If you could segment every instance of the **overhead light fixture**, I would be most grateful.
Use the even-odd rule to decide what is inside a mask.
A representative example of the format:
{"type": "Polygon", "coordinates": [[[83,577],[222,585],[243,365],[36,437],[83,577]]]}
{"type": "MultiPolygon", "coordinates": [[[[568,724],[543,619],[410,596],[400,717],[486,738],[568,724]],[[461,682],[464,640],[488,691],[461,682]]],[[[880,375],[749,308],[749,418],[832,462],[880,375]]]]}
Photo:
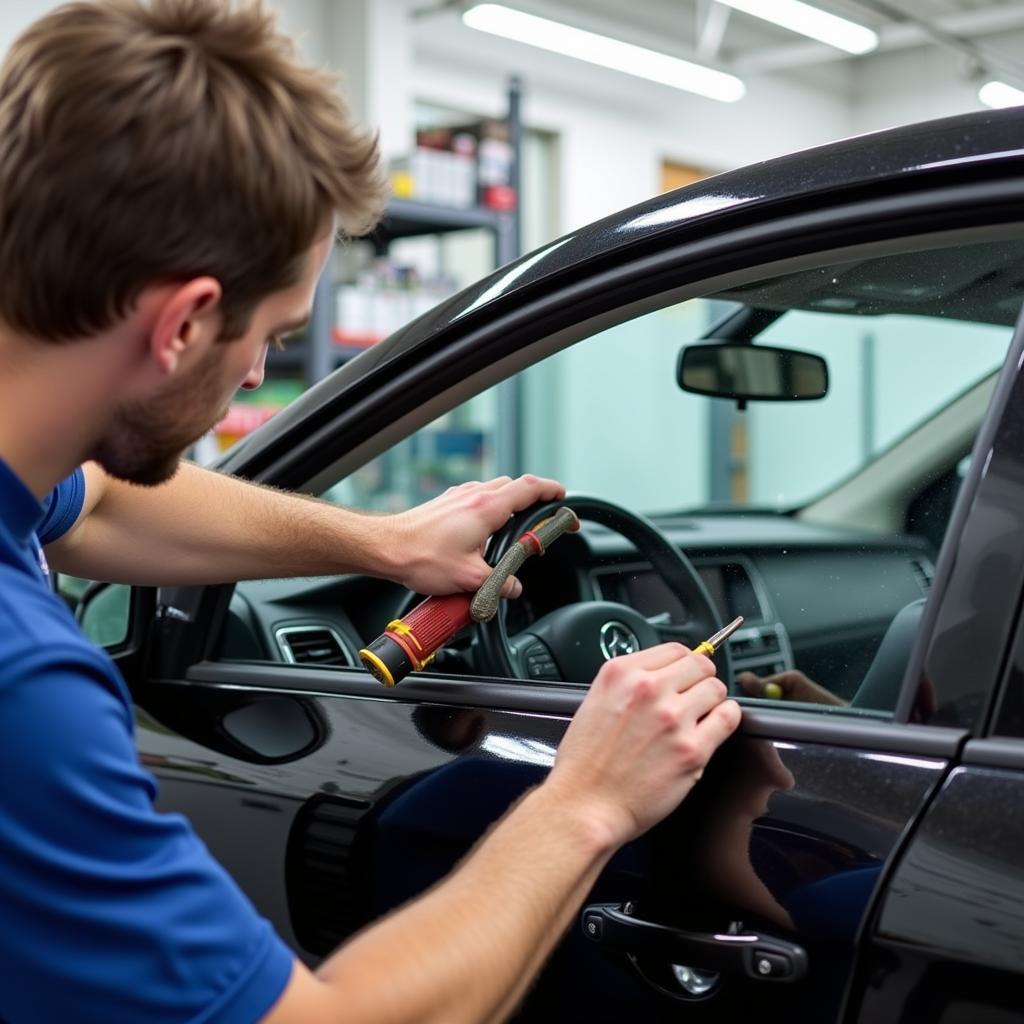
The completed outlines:
{"type": "Polygon", "coordinates": [[[829,13],[799,0],[717,0],[729,7],[770,22],[855,55],[865,54],[876,49],[879,44],[878,34],[864,26],[829,13]]]}
{"type": "Polygon", "coordinates": [[[656,51],[523,12],[499,4],[483,3],[470,8],[463,15],[463,22],[469,27],[546,50],[724,102],[736,102],[746,94],[745,84],[739,78],[656,51]]]}
{"type": "Polygon", "coordinates": [[[1024,91],[997,80],[991,80],[980,87],[978,94],[979,101],[992,108],[1001,108],[1015,106],[1024,104],[1024,91]]]}

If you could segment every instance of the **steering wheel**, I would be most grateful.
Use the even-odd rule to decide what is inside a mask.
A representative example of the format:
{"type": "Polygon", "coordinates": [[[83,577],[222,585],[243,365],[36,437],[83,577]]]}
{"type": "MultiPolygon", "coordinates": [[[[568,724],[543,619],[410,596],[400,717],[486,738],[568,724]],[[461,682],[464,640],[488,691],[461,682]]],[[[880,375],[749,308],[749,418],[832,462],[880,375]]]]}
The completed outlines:
{"type": "MultiPolygon", "coordinates": [[[[507,634],[503,601],[492,621],[477,624],[477,667],[486,674],[542,681],[590,682],[607,659],[676,639],[692,648],[719,629],[718,615],[707,591],[689,559],[648,520],[617,505],[589,496],[571,496],[560,502],[540,503],[514,516],[493,536],[488,556],[494,565],[525,531],[567,504],[581,520],[593,521],[620,534],[637,548],[688,613],[684,622],[656,626],[635,609],[622,603],[600,600],[576,602],[551,611],[514,637],[507,634]]],[[[719,677],[731,687],[732,674],[727,643],[722,645],[715,654],[719,677]]]]}

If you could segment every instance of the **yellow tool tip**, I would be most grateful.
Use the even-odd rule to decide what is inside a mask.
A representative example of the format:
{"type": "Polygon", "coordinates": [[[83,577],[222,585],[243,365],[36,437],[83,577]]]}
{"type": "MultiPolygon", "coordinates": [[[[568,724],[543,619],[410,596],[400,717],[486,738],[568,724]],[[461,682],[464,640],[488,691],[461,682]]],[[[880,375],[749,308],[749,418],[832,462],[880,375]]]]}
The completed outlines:
{"type": "Polygon", "coordinates": [[[779,683],[769,682],[764,685],[763,694],[765,698],[776,700],[782,699],[783,695],[783,691],[779,683]]]}

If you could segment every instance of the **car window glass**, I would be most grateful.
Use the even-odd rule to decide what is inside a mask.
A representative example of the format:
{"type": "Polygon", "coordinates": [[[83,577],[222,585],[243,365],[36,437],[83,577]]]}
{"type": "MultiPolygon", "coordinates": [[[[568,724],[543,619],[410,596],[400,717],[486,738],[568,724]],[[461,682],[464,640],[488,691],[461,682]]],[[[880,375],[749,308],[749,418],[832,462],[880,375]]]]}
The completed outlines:
{"type": "Polygon", "coordinates": [[[337,503],[368,510],[388,512],[401,511],[438,495],[451,486],[472,479],[482,480],[502,472],[498,465],[507,462],[500,454],[499,424],[503,395],[508,389],[507,385],[493,388],[457,407],[358,470],[327,491],[324,497],[337,503]]]}
{"type": "Polygon", "coordinates": [[[55,577],[55,589],[73,611],[87,637],[99,646],[110,648],[124,643],[129,636],[131,587],[127,585],[96,582],[59,572],[55,577]]]}
{"type": "MultiPolygon", "coordinates": [[[[707,331],[724,304],[698,298],[614,327],[522,373],[518,385],[525,417],[521,434],[522,464],[531,472],[563,479],[572,490],[596,493],[650,515],[720,504],[786,510],[806,503],[861,468],[917,425],[999,367],[1010,339],[1010,326],[901,315],[871,317],[792,310],[761,334],[757,344],[778,345],[823,355],[830,369],[829,394],[818,402],[751,403],[742,414],[730,403],[680,392],[672,370],[680,344],[707,331]],[[653,446],[663,448],[662,472],[654,472],[641,456],[653,446]],[[718,464],[712,463],[714,441],[725,443],[718,464]]],[[[502,434],[502,384],[457,407],[328,490],[324,497],[342,504],[381,511],[401,511],[467,479],[482,479],[514,469],[503,455],[511,440],[502,434]]]]}
{"type": "Polygon", "coordinates": [[[52,576],[55,591],[60,596],[73,612],[76,610],[85,592],[92,582],[86,579],[72,576],[65,573],[55,573],[52,576]]]}
{"type": "MultiPolygon", "coordinates": [[[[528,471],[560,478],[572,492],[592,495],[644,515],[690,559],[709,597],[718,624],[744,614],[744,630],[730,643],[733,691],[751,700],[776,700],[807,711],[885,716],[894,709],[950,513],[993,382],[1013,334],[1024,249],[1016,240],[839,263],[668,306],[593,335],[441,417],[326,491],[328,500],[381,511],[400,511],[459,482],[516,470],[514,452],[528,471]],[[828,362],[829,393],[818,401],[737,402],[683,392],[675,372],[681,348],[725,338],[819,354],[828,362]],[[760,328],[745,334],[736,325],[753,314],[760,328]],[[523,411],[519,431],[505,412],[515,405],[523,411]]],[[[586,545],[565,543],[566,557],[535,559],[520,570],[525,595],[505,609],[509,635],[521,636],[565,604],[601,600],[633,609],[668,639],[693,611],[630,545],[589,527],[586,545]]],[[[369,616],[362,598],[346,607],[347,622],[335,623],[347,649],[370,641],[403,606],[400,600],[369,616]]],[[[432,669],[458,675],[495,674],[480,665],[477,643],[469,634],[455,642],[432,669]]]]}
{"type": "Polygon", "coordinates": [[[822,355],[830,369],[830,392],[821,402],[751,404],[745,421],[750,450],[750,501],[784,508],[805,503],[857,469],[976,382],[1000,366],[1008,344],[1008,326],[904,315],[854,316],[796,310],[780,318],[757,338],[759,344],[786,346],[822,355]],[[790,453],[785,473],[780,473],[777,453],[782,448],[790,453]]]}
{"type": "Polygon", "coordinates": [[[108,583],[102,585],[93,593],[89,595],[87,602],[82,609],[80,621],[84,633],[97,645],[109,648],[122,644],[128,639],[130,624],[131,602],[131,587],[127,585],[108,583]]]}

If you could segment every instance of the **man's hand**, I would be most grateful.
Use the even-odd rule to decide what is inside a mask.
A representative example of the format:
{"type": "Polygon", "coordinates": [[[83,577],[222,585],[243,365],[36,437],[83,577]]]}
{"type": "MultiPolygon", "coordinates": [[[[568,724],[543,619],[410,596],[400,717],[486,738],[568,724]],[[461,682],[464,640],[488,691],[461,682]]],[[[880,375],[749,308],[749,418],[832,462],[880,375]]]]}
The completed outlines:
{"type": "MultiPolygon", "coordinates": [[[[415,593],[442,594],[477,591],[491,571],[483,557],[483,550],[488,538],[508,521],[511,515],[537,502],[565,498],[565,488],[556,481],[526,475],[515,479],[505,476],[484,483],[472,482],[450,488],[437,498],[391,518],[388,542],[394,549],[384,554],[392,566],[391,576],[415,593]]],[[[522,589],[518,580],[511,576],[502,592],[504,597],[517,597],[522,589]]]]}
{"type": "Polygon", "coordinates": [[[670,643],[611,660],[602,667],[560,745],[554,768],[544,786],[559,793],[565,805],[588,816],[615,848],[640,834],[670,813],[697,782],[714,751],[737,728],[742,714],[735,701],[727,700],[727,687],[714,676],[714,663],[678,644],[670,643]]]}

